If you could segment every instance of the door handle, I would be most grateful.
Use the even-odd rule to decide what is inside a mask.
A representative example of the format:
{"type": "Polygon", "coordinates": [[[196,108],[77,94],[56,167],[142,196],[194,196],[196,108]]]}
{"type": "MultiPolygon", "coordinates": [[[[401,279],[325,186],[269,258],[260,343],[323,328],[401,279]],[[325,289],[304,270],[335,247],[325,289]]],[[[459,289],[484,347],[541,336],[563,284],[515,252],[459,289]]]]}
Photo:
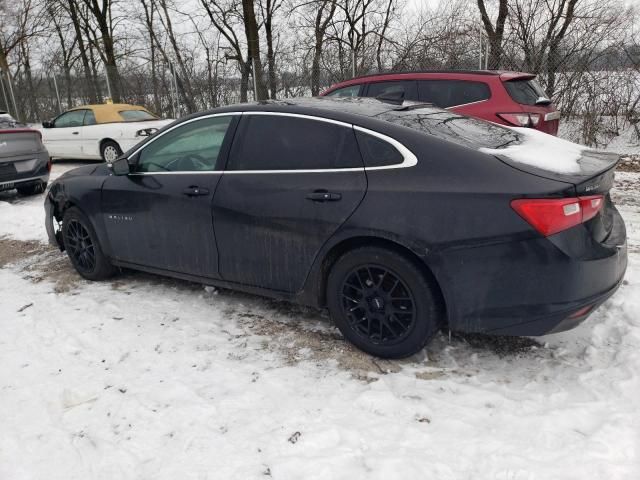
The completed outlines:
{"type": "Polygon", "coordinates": [[[189,186],[183,190],[183,194],[189,196],[204,196],[209,194],[209,190],[205,188],[203,188],[196,186],[189,186]]]}
{"type": "Polygon", "coordinates": [[[340,193],[330,192],[323,190],[317,190],[307,194],[306,199],[317,202],[337,201],[341,200],[342,196],[340,193]]]}
{"type": "Polygon", "coordinates": [[[77,135],[80,133],[76,131],[77,132],[72,132],[73,135],[77,135]]]}

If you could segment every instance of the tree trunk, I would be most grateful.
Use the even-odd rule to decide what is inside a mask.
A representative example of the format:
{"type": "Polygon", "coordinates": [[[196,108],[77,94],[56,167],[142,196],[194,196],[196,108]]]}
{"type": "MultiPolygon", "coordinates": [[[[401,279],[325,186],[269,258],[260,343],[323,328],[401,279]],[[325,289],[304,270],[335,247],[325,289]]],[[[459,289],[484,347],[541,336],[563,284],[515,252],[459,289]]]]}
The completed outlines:
{"type": "Polygon", "coordinates": [[[255,82],[257,86],[256,96],[258,101],[266,100],[268,97],[268,92],[264,80],[264,74],[260,54],[259,33],[255,13],[253,0],[242,0],[244,25],[249,53],[249,59],[252,63],[255,82]]]}

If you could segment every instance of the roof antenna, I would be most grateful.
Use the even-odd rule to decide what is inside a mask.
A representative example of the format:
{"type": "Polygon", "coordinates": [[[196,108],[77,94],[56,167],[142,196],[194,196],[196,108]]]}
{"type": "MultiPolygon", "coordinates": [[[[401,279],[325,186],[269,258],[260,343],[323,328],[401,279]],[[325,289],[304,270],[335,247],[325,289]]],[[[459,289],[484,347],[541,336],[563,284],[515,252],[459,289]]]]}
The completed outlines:
{"type": "Polygon", "coordinates": [[[391,104],[398,105],[402,105],[404,101],[405,91],[397,91],[395,92],[385,92],[375,97],[378,101],[391,104]]]}

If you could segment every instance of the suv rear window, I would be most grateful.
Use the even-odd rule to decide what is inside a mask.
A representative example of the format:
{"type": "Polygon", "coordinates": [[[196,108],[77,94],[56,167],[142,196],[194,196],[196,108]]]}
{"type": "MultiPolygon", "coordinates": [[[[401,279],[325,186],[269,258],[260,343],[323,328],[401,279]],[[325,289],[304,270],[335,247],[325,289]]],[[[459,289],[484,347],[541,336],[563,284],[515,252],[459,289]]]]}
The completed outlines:
{"type": "Polygon", "coordinates": [[[431,103],[441,108],[445,108],[460,105],[481,101],[489,99],[491,95],[488,85],[482,82],[455,80],[422,80],[418,82],[420,101],[431,103]]]}
{"type": "Polygon", "coordinates": [[[536,105],[536,103],[541,97],[547,100],[547,95],[546,93],[535,79],[517,79],[504,82],[504,85],[511,98],[516,102],[523,105],[536,105]]]}

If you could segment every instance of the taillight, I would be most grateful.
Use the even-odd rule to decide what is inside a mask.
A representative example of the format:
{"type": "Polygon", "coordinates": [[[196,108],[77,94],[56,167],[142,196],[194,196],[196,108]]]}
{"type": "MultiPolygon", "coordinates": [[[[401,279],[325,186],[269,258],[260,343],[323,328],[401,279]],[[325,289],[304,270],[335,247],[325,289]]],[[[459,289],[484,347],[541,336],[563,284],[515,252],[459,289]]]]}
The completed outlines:
{"type": "Polygon", "coordinates": [[[504,120],[511,124],[515,126],[522,127],[536,127],[538,124],[540,119],[540,115],[536,113],[498,113],[497,115],[504,120]]]}
{"type": "Polygon", "coordinates": [[[50,174],[52,166],[52,162],[51,158],[49,158],[47,164],[47,169],[50,174]]]}
{"type": "Polygon", "coordinates": [[[577,225],[595,217],[604,205],[604,197],[600,195],[571,198],[545,199],[518,199],[511,202],[512,208],[524,219],[540,233],[545,236],[549,236],[577,225]]]}

